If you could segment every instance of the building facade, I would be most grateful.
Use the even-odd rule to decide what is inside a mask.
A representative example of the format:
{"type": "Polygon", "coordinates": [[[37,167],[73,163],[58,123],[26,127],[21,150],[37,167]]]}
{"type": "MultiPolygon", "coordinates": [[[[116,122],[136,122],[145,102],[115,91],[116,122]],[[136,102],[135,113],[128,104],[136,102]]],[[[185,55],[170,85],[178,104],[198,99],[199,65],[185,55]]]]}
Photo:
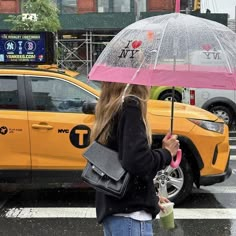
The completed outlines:
{"type": "MultiPolygon", "coordinates": [[[[97,12],[101,13],[108,12],[130,12],[134,1],[130,0],[52,0],[58,7],[58,8],[62,14],[73,14],[77,13],[81,14],[91,12],[97,12]]],[[[138,1],[141,11],[158,11],[163,10],[174,11],[174,0],[140,0],[138,1]]],[[[0,0],[0,13],[19,13],[25,0],[0,0]]]]}

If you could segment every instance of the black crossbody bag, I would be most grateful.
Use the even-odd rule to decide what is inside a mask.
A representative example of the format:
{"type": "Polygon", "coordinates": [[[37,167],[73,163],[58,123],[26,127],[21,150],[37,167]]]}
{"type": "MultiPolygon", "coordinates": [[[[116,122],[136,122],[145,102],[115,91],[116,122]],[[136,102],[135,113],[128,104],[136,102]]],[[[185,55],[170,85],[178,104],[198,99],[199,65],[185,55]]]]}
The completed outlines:
{"type": "MultiPolygon", "coordinates": [[[[82,180],[98,191],[100,191],[106,194],[120,199],[124,196],[127,188],[128,183],[130,179],[130,174],[122,167],[119,159],[118,152],[115,151],[101,144],[97,141],[100,135],[99,135],[97,139],[93,142],[83,154],[87,161],[87,164],[85,168],[82,173],[82,180]]],[[[105,127],[101,132],[102,133],[105,127]]]]}

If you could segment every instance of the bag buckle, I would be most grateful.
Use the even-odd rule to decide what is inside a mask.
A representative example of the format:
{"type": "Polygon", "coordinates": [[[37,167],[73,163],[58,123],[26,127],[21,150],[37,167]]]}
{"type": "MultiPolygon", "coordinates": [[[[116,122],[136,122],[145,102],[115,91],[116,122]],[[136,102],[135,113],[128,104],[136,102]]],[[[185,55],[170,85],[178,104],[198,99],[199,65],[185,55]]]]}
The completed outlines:
{"type": "Polygon", "coordinates": [[[101,170],[99,170],[96,166],[92,165],[92,169],[98,174],[102,177],[105,175],[101,170]]]}

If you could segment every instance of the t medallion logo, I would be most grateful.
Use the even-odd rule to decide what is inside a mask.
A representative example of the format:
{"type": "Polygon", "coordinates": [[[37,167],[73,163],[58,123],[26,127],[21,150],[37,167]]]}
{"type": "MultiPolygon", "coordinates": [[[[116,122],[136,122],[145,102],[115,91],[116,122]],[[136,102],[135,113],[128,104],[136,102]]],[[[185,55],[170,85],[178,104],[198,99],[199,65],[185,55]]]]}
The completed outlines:
{"type": "Polygon", "coordinates": [[[8,133],[8,128],[4,126],[3,126],[1,127],[0,128],[0,134],[4,135],[8,133]]]}
{"type": "Polygon", "coordinates": [[[71,130],[70,135],[70,141],[74,147],[75,146],[77,148],[84,148],[89,146],[90,142],[90,136],[91,130],[88,126],[82,125],[78,125],[71,130]]]}

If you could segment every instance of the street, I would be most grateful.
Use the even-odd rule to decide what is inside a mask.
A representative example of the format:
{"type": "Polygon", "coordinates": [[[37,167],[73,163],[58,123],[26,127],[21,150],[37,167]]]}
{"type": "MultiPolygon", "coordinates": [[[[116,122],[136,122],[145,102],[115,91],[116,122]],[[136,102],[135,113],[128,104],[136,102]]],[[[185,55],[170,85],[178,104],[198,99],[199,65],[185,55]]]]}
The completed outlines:
{"type": "MultiPolygon", "coordinates": [[[[72,236],[76,235],[81,236],[103,236],[102,227],[96,223],[94,203],[94,192],[90,191],[71,189],[45,189],[43,190],[28,190],[16,192],[3,192],[0,197],[0,235],[5,236],[39,236],[68,235],[72,236]]],[[[173,230],[167,231],[160,228],[158,216],[154,223],[154,235],[180,235],[193,236],[197,235],[206,236],[210,235],[223,236],[236,235],[236,142],[234,137],[231,137],[231,158],[230,165],[233,170],[232,176],[223,183],[197,189],[193,188],[193,192],[184,203],[175,207],[174,212],[176,228],[173,230]]]]}

